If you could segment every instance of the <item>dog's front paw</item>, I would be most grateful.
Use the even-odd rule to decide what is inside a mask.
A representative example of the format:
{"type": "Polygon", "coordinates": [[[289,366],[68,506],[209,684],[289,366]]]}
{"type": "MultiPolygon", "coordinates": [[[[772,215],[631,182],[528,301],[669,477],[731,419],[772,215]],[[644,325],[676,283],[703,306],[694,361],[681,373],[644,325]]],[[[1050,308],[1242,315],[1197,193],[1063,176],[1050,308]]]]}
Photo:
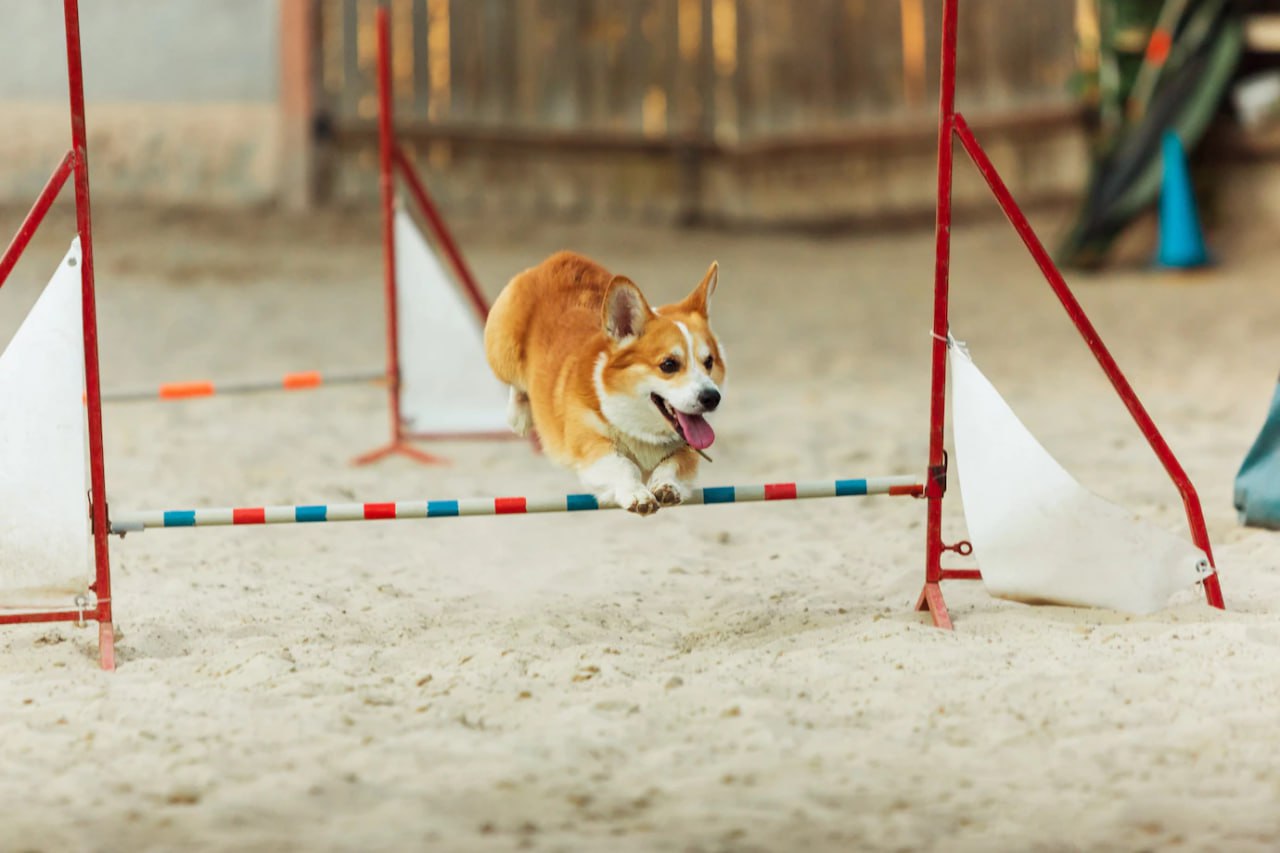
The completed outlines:
{"type": "Polygon", "coordinates": [[[678,482],[662,482],[655,484],[651,483],[651,490],[654,497],[661,506],[668,507],[679,505],[691,496],[692,492],[690,488],[678,482]]]}
{"type": "Polygon", "coordinates": [[[630,512],[643,516],[651,515],[659,510],[659,502],[649,490],[642,486],[634,489],[619,489],[616,494],[615,500],[620,507],[630,512]]]}

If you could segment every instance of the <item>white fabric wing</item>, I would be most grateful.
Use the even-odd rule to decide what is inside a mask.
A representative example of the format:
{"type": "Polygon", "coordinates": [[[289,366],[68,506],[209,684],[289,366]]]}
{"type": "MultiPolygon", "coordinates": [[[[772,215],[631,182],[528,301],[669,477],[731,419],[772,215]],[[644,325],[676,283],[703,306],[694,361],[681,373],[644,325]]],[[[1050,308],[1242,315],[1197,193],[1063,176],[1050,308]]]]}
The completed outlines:
{"type": "Polygon", "coordinates": [[[81,305],[80,247],[77,238],[21,327],[0,356],[0,609],[17,610],[72,609],[75,597],[86,593],[92,575],[87,488],[87,430],[84,403],[84,357],[81,305]]]}
{"type": "Polygon", "coordinates": [[[398,340],[402,378],[401,411],[407,432],[419,434],[509,431],[506,414],[508,391],[491,373],[484,353],[482,324],[476,313],[447,273],[407,213],[397,208],[395,222],[397,298],[399,302],[398,340]]]}
{"type": "Polygon", "coordinates": [[[1196,546],[1087,491],[1049,455],[1021,422],[959,344],[953,341],[949,349],[953,381],[953,426],[960,486],[969,534],[985,585],[993,596],[1026,602],[1100,607],[1141,614],[1162,609],[1174,592],[1194,585],[1211,573],[1206,557],[1196,546]]]}

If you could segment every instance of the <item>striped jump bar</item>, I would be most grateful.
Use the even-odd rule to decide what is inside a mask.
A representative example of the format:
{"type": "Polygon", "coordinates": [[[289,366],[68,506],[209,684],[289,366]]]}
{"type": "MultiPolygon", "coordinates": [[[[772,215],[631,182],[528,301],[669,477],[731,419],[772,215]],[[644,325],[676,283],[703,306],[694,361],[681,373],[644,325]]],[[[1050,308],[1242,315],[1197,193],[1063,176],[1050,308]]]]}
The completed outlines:
{"type": "MultiPolygon", "coordinates": [[[[374,503],[160,510],[121,514],[111,519],[111,532],[119,535],[154,528],[173,528],[351,521],[420,519],[619,509],[615,503],[599,500],[590,494],[573,494],[555,498],[504,497],[374,503]]],[[[684,505],[719,504],[875,495],[918,496],[923,495],[923,487],[914,476],[889,477],[698,488],[684,505]]]]}
{"type": "Polygon", "coordinates": [[[349,384],[362,384],[384,381],[386,377],[385,370],[343,373],[323,373],[319,371],[308,371],[289,373],[278,379],[271,380],[218,383],[202,380],[167,383],[152,389],[113,391],[103,392],[102,399],[109,402],[125,402],[154,400],[173,401],[222,395],[230,395],[280,391],[308,390],[326,386],[349,384]]]}

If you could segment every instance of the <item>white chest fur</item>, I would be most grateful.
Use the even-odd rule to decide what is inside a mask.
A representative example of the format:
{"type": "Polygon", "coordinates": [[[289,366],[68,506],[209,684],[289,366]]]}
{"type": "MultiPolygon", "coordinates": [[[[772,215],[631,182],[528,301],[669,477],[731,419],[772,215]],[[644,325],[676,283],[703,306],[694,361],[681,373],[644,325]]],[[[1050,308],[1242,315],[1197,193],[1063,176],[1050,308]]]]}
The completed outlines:
{"type": "Polygon", "coordinates": [[[641,471],[646,480],[658,466],[682,448],[686,442],[674,435],[671,440],[657,443],[643,440],[620,432],[615,429],[610,429],[610,436],[619,454],[629,458],[641,471]]]}

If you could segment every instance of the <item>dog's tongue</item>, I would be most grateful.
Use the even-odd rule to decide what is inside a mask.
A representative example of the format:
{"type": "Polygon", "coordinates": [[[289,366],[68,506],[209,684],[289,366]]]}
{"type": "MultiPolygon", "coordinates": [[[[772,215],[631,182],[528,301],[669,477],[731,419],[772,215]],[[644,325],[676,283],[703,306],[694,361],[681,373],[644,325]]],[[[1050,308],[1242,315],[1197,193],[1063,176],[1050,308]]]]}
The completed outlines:
{"type": "Polygon", "coordinates": [[[698,414],[687,414],[677,410],[676,415],[685,438],[689,445],[698,450],[702,450],[712,445],[715,439],[715,432],[703,416],[698,414]]]}

